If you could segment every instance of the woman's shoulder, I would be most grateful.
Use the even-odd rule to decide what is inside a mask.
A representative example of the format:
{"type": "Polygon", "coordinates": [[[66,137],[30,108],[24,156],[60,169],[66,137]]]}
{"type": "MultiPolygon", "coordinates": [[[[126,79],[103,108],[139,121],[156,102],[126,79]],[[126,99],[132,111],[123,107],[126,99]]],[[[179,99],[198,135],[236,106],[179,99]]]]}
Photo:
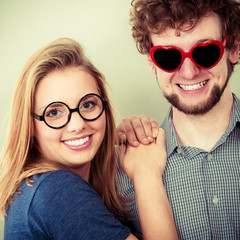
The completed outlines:
{"type": "Polygon", "coordinates": [[[64,170],[57,170],[55,171],[34,175],[27,179],[23,180],[19,187],[18,191],[14,195],[13,199],[12,204],[8,206],[7,211],[7,217],[5,218],[6,232],[7,233],[23,231],[22,232],[29,231],[29,218],[38,218],[43,216],[50,217],[49,213],[54,209],[62,208],[67,200],[68,204],[74,197],[76,192],[81,195],[87,195],[86,192],[90,192],[93,196],[97,194],[85,180],[78,175],[70,171],[64,170]]]}
{"type": "Polygon", "coordinates": [[[90,186],[81,176],[71,171],[67,170],[54,170],[56,171],[46,172],[48,173],[37,174],[31,177],[31,179],[33,183],[33,187],[38,187],[43,184],[50,184],[50,186],[54,186],[62,184],[66,184],[70,182],[73,184],[76,183],[78,184],[81,183],[90,187],[90,186]]]}
{"type": "Polygon", "coordinates": [[[65,239],[71,235],[70,239],[81,239],[81,236],[88,235],[90,239],[101,239],[100,235],[108,234],[110,238],[101,238],[104,239],[118,239],[117,235],[123,234],[125,238],[118,238],[121,239],[125,239],[129,232],[126,228],[121,225],[107,209],[98,193],[82,178],[75,173],[63,170],[59,170],[47,175],[39,186],[35,194],[29,210],[29,218],[34,219],[38,219],[38,222],[45,222],[45,229],[49,232],[53,232],[58,236],[65,236],[65,239]]]}
{"type": "Polygon", "coordinates": [[[60,180],[64,178],[71,179],[75,179],[79,181],[82,181],[87,183],[81,176],[77,174],[72,171],[62,169],[64,170],[56,170],[44,173],[34,175],[30,178],[35,182],[40,183],[44,181],[48,181],[52,179],[58,179],[60,180]]]}
{"type": "Polygon", "coordinates": [[[84,188],[93,190],[90,184],[83,179],[82,177],[71,171],[65,170],[57,170],[53,171],[39,174],[36,174],[28,178],[23,180],[19,187],[18,194],[17,192],[14,196],[14,201],[24,201],[25,203],[29,201],[34,197],[36,193],[41,192],[47,191],[49,193],[48,194],[55,191],[62,191],[62,187],[66,191],[71,189],[72,188],[76,187],[84,189],[84,188]]]}
{"type": "Polygon", "coordinates": [[[89,183],[85,181],[82,177],[71,171],[65,170],[55,170],[47,173],[37,174],[32,176],[28,179],[23,180],[19,187],[18,192],[14,195],[13,200],[13,204],[9,205],[8,211],[9,213],[18,211],[22,210],[20,215],[27,215],[30,207],[35,204],[39,206],[42,204],[46,205],[51,205],[51,203],[57,204],[61,203],[62,198],[72,198],[77,195],[86,196],[90,195],[92,196],[94,195],[98,197],[98,195],[94,190],[89,183]]]}
{"type": "Polygon", "coordinates": [[[10,208],[9,214],[6,220],[7,225],[6,232],[12,235],[13,231],[17,234],[24,233],[34,236],[49,236],[49,239],[56,235],[58,239],[81,239],[85,236],[89,236],[89,239],[125,239],[129,234],[129,230],[121,225],[107,209],[97,192],[82,178],[78,175],[70,171],[62,170],[57,170],[52,172],[36,175],[31,178],[32,182],[32,187],[25,184],[21,194],[17,196],[10,208]]]}
{"type": "Polygon", "coordinates": [[[85,207],[89,206],[93,202],[99,201],[102,202],[99,194],[93,189],[91,185],[80,176],[72,171],[64,170],[58,170],[43,174],[38,176],[36,175],[31,179],[35,182],[32,183],[35,189],[31,204],[34,208],[38,207],[43,208],[41,207],[49,208],[59,206],[66,208],[70,208],[74,204],[80,204],[85,207]]]}
{"type": "Polygon", "coordinates": [[[66,193],[72,191],[77,188],[80,192],[85,190],[86,191],[95,192],[89,183],[85,181],[82,177],[71,171],[65,170],[56,170],[46,173],[36,174],[27,179],[24,179],[20,185],[18,191],[14,194],[12,206],[9,208],[14,208],[14,206],[21,206],[19,205],[25,206],[25,210],[27,211],[29,206],[38,195],[38,200],[41,200],[41,196],[46,202],[53,194],[60,195],[64,192],[66,193]]]}
{"type": "Polygon", "coordinates": [[[100,197],[97,193],[88,182],[85,181],[82,177],[75,173],[71,171],[65,170],[58,170],[43,174],[38,176],[36,175],[32,177],[33,183],[33,187],[35,184],[35,192],[32,200],[36,203],[45,202],[49,202],[50,206],[54,201],[54,204],[60,204],[62,199],[73,201],[79,201],[83,200],[87,198],[91,198],[94,196],[100,199],[100,197]]]}

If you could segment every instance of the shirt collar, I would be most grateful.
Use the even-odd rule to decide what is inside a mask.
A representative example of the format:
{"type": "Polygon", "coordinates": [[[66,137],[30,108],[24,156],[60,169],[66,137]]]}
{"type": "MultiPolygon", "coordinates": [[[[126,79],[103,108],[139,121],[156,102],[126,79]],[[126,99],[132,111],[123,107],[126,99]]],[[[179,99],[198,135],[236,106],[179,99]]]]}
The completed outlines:
{"type": "Polygon", "coordinates": [[[165,138],[167,154],[167,157],[169,157],[174,150],[179,147],[180,147],[180,145],[177,138],[174,127],[173,128],[172,119],[172,109],[171,107],[161,127],[164,129],[165,133],[165,138]]]}
{"type": "Polygon", "coordinates": [[[240,101],[235,94],[233,94],[234,102],[231,116],[230,123],[228,128],[227,133],[230,133],[236,126],[239,127],[240,123],[240,101]]]}
{"type": "MultiPolygon", "coordinates": [[[[163,122],[161,127],[164,129],[166,138],[165,138],[166,143],[167,157],[168,157],[172,154],[175,149],[180,148],[181,148],[178,140],[176,134],[174,127],[172,123],[172,109],[171,107],[164,121],[163,122]]],[[[234,102],[231,116],[230,123],[228,129],[225,134],[227,137],[233,129],[237,126],[238,127],[240,127],[240,100],[235,96],[237,95],[233,94],[234,102]]]]}

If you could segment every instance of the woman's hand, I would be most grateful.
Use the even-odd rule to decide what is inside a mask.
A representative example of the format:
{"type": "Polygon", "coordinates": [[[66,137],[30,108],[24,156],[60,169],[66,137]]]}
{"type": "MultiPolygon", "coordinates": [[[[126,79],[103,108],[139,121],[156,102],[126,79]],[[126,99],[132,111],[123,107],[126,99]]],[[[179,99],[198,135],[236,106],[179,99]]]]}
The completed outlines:
{"type": "Polygon", "coordinates": [[[136,194],[136,198],[143,237],[144,240],[159,240],[163,239],[174,240],[178,238],[170,206],[164,186],[162,177],[166,164],[167,155],[165,145],[165,135],[163,130],[159,129],[156,140],[148,145],[144,145],[140,144],[138,147],[126,146],[122,144],[122,151],[120,160],[123,169],[128,176],[133,182],[136,194]]]}
{"type": "Polygon", "coordinates": [[[130,179],[134,182],[135,178],[140,176],[141,177],[146,177],[155,174],[161,177],[163,173],[165,168],[167,155],[165,145],[165,134],[163,129],[159,129],[156,139],[148,145],[143,145],[141,144],[137,147],[133,147],[129,145],[127,147],[124,145],[121,146],[121,164],[123,169],[130,179]]]}

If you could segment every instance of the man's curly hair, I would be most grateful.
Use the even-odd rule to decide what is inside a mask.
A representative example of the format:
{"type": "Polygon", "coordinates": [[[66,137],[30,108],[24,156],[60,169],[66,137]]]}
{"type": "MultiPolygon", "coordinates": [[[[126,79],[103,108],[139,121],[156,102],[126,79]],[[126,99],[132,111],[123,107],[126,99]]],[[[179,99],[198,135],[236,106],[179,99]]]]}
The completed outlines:
{"type": "Polygon", "coordinates": [[[155,33],[160,33],[169,27],[174,28],[180,31],[186,31],[192,29],[202,17],[206,16],[211,13],[215,13],[220,17],[222,25],[222,37],[227,36],[227,48],[231,50],[237,48],[236,41],[240,41],[240,4],[239,0],[132,0],[131,4],[132,8],[130,12],[130,23],[132,26],[132,34],[139,52],[143,54],[149,53],[149,46],[150,34],[155,33]]]}

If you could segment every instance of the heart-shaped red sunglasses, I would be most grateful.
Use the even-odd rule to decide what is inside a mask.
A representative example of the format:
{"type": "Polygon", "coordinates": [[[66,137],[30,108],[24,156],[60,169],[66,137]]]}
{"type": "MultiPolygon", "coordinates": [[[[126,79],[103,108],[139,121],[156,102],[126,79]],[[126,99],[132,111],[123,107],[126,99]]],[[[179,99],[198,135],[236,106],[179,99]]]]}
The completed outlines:
{"type": "Polygon", "coordinates": [[[183,52],[180,48],[173,46],[152,46],[150,42],[149,43],[150,51],[150,55],[152,60],[156,66],[163,70],[167,72],[173,72],[180,68],[184,61],[187,57],[191,59],[198,67],[205,69],[209,69],[215,66],[219,62],[222,57],[224,52],[224,48],[226,44],[227,35],[222,42],[215,40],[209,41],[205,43],[200,43],[193,46],[189,52],[183,52]]]}

